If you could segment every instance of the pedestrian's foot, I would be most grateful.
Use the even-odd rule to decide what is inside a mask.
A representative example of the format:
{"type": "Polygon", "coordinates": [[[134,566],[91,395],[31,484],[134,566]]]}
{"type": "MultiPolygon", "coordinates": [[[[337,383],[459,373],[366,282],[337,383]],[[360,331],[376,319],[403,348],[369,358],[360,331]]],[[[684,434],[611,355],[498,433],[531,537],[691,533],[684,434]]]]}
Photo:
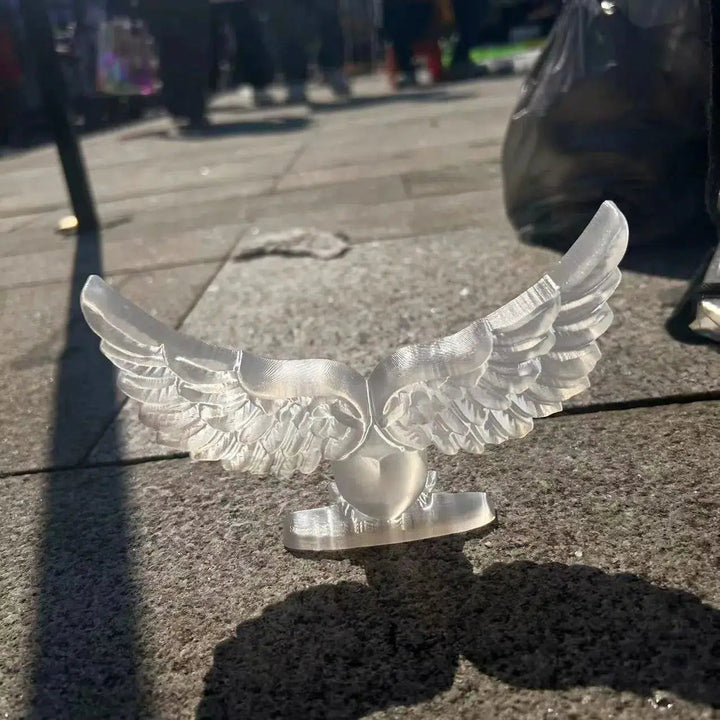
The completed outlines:
{"type": "Polygon", "coordinates": [[[445,73],[445,79],[452,81],[457,81],[477,78],[487,74],[487,68],[476,64],[469,60],[467,61],[454,63],[445,73]]]}
{"type": "Polygon", "coordinates": [[[348,80],[342,69],[337,69],[326,72],[325,77],[325,81],[332,91],[335,96],[339,99],[346,100],[351,97],[351,88],[348,80]]]}
{"type": "Polygon", "coordinates": [[[253,89],[252,100],[254,106],[259,108],[273,106],[275,102],[273,97],[267,89],[253,89]]]}
{"type": "Polygon", "coordinates": [[[304,84],[300,83],[294,83],[287,86],[286,104],[291,105],[306,104],[308,100],[304,84]]]}
{"type": "Polygon", "coordinates": [[[176,128],[179,135],[188,136],[200,135],[206,132],[210,126],[210,124],[206,117],[202,117],[189,119],[184,122],[182,121],[176,122],[176,128]]]}
{"type": "Polygon", "coordinates": [[[396,83],[396,88],[400,90],[419,87],[415,73],[405,73],[401,74],[396,83]]]}

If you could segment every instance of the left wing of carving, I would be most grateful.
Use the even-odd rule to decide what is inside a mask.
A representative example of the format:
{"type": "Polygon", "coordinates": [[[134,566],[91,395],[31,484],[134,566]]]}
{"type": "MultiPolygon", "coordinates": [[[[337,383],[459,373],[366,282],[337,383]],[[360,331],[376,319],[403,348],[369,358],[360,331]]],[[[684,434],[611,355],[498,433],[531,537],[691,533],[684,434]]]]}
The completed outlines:
{"type": "Polygon", "coordinates": [[[156,430],[159,443],[190,453],[194,459],[221,461],[224,468],[285,477],[296,471],[310,473],[324,459],[338,461],[356,449],[364,438],[370,423],[365,378],[343,364],[327,360],[280,361],[262,358],[243,351],[212,346],[177,333],[142,311],[96,276],[90,276],[84,288],[80,303],[88,324],[101,337],[101,350],[119,370],[118,385],[123,392],[140,404],[141,422],[156,430]]]}

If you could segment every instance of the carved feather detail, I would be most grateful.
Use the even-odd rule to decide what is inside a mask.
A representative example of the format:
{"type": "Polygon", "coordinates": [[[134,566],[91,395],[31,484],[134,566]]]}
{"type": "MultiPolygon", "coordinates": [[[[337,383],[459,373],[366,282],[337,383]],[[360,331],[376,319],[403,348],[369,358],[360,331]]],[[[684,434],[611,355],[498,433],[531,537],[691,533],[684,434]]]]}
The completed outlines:
{"type": "Polygon", "coordinates": [[[457,333],[430,343],[401,348],[380,363],[367,379],[341,363],[325,360],[277,361],[203,343],[173,331],[139,309],[97,277],[89,277],[80,300],[87,323],[101,338],[101,351],[118,367],[120,390],[140,404],[140,420],[157,431],[158,442],[190,453],[193,459],[219,461],[228,469],[281,476],[312,472],[322,460],[339,461],[359,451],[372,428],[399,450],[422,450],[432,444],[445,453],[482,452],[486,445],[522,437],[532,430],[534,419],[560,411],[564,402],[589,386],[588,376],[601,355],[596,341],[613,321],[607,302],[621,280],[618,266],[627,246],[628,232],[626,220],[614,204],[606,201],[573,247],[553,269],[517,298],[457,333]]]}
{"type": "Polygon", "coordinates": [[[190,453],[193,459],[220,461],[225,468],[286,477],[297,471],[310,474],[323,459],[340,460],[360,446],[369,425],[365,379],[344,365],[327,361],[273,361],[242,352],[211,346],[175,333],[133,305],[99,278],[91,276],[82,292],[82,310],[92,329],[102,338],[101,350],[119,369],[119,389],[140,404],[140,421],[157,431],[158,443],[190,453]],[[266,378],[274,377],[276,382],[267,388],[266,378]]]}
{"type": "Polygon", "coordinates": [[[533,419],[559,412],[567,400],[589,387],[588,376],[601,355],[596,340],[609,328],[613,317],[607,301],[621,281],[618,265],[626,250],[628,235],[626,220],[614,204],[606,202],[565,257],[532,287],[484,319],[447,338],[426,346],[417,345],[400,349],[377,366],[369,378],[374,410],[382,432],[398,445],[420,450],[432,444],[444,453],[454,454],[461,450],[480,454],[486,445],[523,437],[533,429],[533,419]],[[444,364],[437,361],[439,348],[443,350],[444,364]]]}

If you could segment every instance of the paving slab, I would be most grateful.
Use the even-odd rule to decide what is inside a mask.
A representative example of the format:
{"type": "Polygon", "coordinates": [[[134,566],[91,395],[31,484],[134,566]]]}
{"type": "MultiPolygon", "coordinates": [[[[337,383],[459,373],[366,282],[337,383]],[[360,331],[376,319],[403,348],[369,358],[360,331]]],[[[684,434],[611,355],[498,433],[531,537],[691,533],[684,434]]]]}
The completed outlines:
{"type": "Polygon", "coordinates": [[[401,178],[394,176],[384,176],[329,183],[306,188],[290,189],[248,198],[243,201],[243,210],[245,219],[250,220],[275,214],[285,214],[319,209],[330,209],[337,205],[352,205],[358,207],[361,213],[366,206],[407,199],[406,191],[401,178]]]}
{"type": "MultiPolygon", "coordinates": [[[[259,111],[241,109],[237,112],[211,112],[211,121],[220,125],[214,132],[190,137],[176,134],[171,121],[165,117],[149,119],[131,126],[123,126],[82,137],[82,144],[90,168],[95,169],[133,162],[146,164],[149,155],[160,161],[205,156],[215,158],[247,158],[293,153],[307,141],[301,131],[313,127],[306,109],[284,107],[275,109],[266,108],[259,111]]],[[[14,161],[27,167],[33,167],[33,161],[20,158],[14,161]]]]}
{"type": "Polygon", "coordinates": [[[11,233],[14,231],[27,226],[32,223],[34,219],[34,215],[26,215],[24,216],[19,216],[0,219],[0,233],[4,235],[11,233]]]}
{"type": "MultiPolygon", "coordinates": [[[[146,231],[160,229],[163,236],[170,236],[191,230],[206,231],[220,225],[239,223],[259,217],[303,212],[319,208],[331,209],[339,204],[361,208],[408,198],[401,178],[392,176],[359,179],[279,192],[269,189],[265,185],[257,187],[259,195],[244,195],[230,184],[206,189],[157,194],[106,203],[99,208],[100,216],[111,224],[120,223],[117,229],[111,227],[107,237],[131,238],[146,231]]],[[[22,248],[21,237],[26,238],[32,249],[46,249],[43,243],[48,237],[48,229],[53,230],[62,213],[52,210],[38,215],[28,230],[9,234],[10,241],[0,251],[0,255],[17,254],[22,248]]]]}
{"type": "MultiPolygon", "coordinates": [[[[236,198],[199,205],[188,205],[130,215],[107,216],[109,226],[103,233],[103,243],[121,242],[152,244],[159,238],[167,238],[217,226],[236,227],[238,236],[248,229],[248,241],[254,234],[282,231],[298,227],[313,227],[332,232],[342,232],[351,243],[436,233],[468,228],[482,228],[502,204],[502,191],[496,185],[492,189],[408,198],[401,179],[391,178],[389,183],[382,183],[380,191],[389,190],[389,197],[400,197],[390,202],[376,202],[378,191],[362,184],[357,195],[347,186],[340,190],[332,186],[296,192],[278,193],[279,198],[250,205],[238,202],[236,198]]],[[[58,212],[35,217],[30,227],[6,234],[0,247],[0,256],[26,255],[71,246],[72,240],[49,232],[57,224],[58,212]]],[[[462,182],[462,175],[457,178],[448,172],[445,183],[462,182]]],[[[433,184],[440,189],[443,183],[436,180],[433,184]]]]}
{"type": "MultiPolygon", "coordinates": [[[[288,158],[282,155],[245,162],[240,157],[229,163],[227,157],[211,157],[204,153],[197,153],[189,157],[181,151],[169,159],[147,163],[135,162],[131,170],[126,163],[89,170],[89,174],[95,199],[99,203],[151,194],[193,189],[201,190],[230,182],[241,183],[248,180],[269,179],[272,183],[288,164],[288,158]],[[128,184],[128,173],[132,173],[132,182],[128,184]]],[[[45,168],[15,172],[8,175],[0,185],[1,200],[0,213],[14,211],[27,205],[31,206],[41,198],[42,205],[55,204],[62,207],[67,201],[67,189],[58,167],[53,174],[45,168]]]]}
{"type": "MultiPolygon", "coordinates": [[[[358,164],[333,164],[329,167],[317,169],[304,170],[297,164],[293,166],[293,172],[286,174],[276,187],[280,190],[347,181],[354,179],[399,175],[404,178],[412,178],[414,173],[443,177],[447,172],[459,167],[468,175],[472,175],[474,182],[470,190],[482,190],[489,186],[498,187],[499,172],[495,170],[490,178],[486,170],[488,165],[499,166],[499,149],[496,143],[486,144],[479,143],[476,148],[468,148],[467,144],[447,146],[414,152],[394,153],[391,158],[371,159],[358,164]]],[[[438,191],[425,194],[440,194],[447,190],[443,187],[438,191]]]]}
{"type": "Polygon", "coordinates": [[[478,111],[459,114],[448,114],[446,108],[445,115],[437,118],[419,118],[409,121],[360,128],[355,132],[340,129],[321,128],[315,135],[312,143],[303,152],[297,163],[313,169],[341,164],[363,164],[374,158],[380,162],[404,151],[438,149],[464,142],[484,145],[490,142],[501,143],[507,126],[510,110],[507,104],[492,111],[478,116],[478,111]]]}
{"type": "Polygon", "coordinates": [[[418,168],[404,173],[402,177],[409,195],[414,198],[419,198],[438,195],[450,195],[481,190],[489,190],[496,189],[502,186],[502,175],[499,154],[497,151],[492,153],[487,153],[484,162],[477,159],[471,163],[461,163],[438,166],[431,169],[418,168]]]}
{"type": "Polygon", "coordinates": [[[293,557],[281,547],[280,520],[286,511],[323,504],[326,490],[323,474],[289,480],[227,475],[218,466],[177,461],[12,478],[0,482],[4,521],[0,526],[0,633],[0,709],[15,718],[35,707],[34,717],[272,718],[608,718],[642,720],[663,714],[690,720],[720,718],[720,550],[717,543],[720,452],[717,444],[698,442],[720,426],[720,402],[546,419],[528,437],[478,456],[430,456],[444,490],[489,490],[497,504],[500,521],[495,532],[325,557],[293,557]]]}
{"type": "Polygon", "coordinates": [[[331,206],[299,211],[259,213],[252,221],[250,231],[246,237],[249,241],[253,233],[273,232],[295,227],[315,227],[328,231],[343,232],[351,243],[359,243],[377,240],[412,237],[467,228],[482,228],[488,221],[488,216],[494,216],[502,202],[502,194],[498,187],[492,189],[447,195],[426,196],[421,199],[412,198],[360,207],[349,204],[335,204],[331,206]]]}
{"type": "Polygon", "coordinates": [[[481,83],[447,86],[443,88],[423,88],[413,92],[389,95],[386,89],[362,91],[356,95],[354,102],[345,105],[312,103],[314,124],[323,130],[344,132],[348,129],[359,131],[363,128],[394,125],[405,127],[419,120],[429,120],[472,113],[478,116],[478,100],[482,106],[482,117],[488,117],[497,109],[510,110],[515,104],[521,85],[516,79],[495,86],[496,92],[489,92],[490,85],[481,83]]]}
{"type": "MultiPolygon", "coordinates": [[[[149,237],[144,231],[131,229],[123,242],[102,242],[103,270],[108,274],[118,274],[172,265],[176,266],[223,261],[244,230],[242,225],[234,224],[228,226],[208,227],[198,230],[161,234],[149,237]]],[[[82,256],[76,257],[76,239],[51,236],[44,251],[0,257],[0,288],[10,288],[24,285],[67,281],[75,275],[83,276],[96,271],[94,253],[86,263],[82,256]]]]}
{"type": "MultiPolygon", "coordinates": [[[[299,132],[289,136],[259,136],[255,134],[227,136],[216,139],[199,139],[173,138],[168,136],[169,120],[149,120],[129,129],[125,127],[81,138],[83,154],[92,180],[133,165],[147,172],[157,169],[197,165],[202,166],[202,159],[212,162],[236,162],[255,174],[267,174],[268,168],[281,167],[282,161],[295,155],[308,140],[299,132]]],[[[22,181],[37,182],[47,178],[48,173],[60,176],[59,162],[54,148],[50,146],[3,158],[2,163],[7,172],[0,180],[0,184],[5,190],[10,172],[22,181]]],[[[162,181],[168,177],[160,175],[162,181]]]]}
{"type": "MultiPolygon", "coordinates": [[[[257,175],[243,173],[233,164],[222,165],[215,163],[210,167],[205,160],[202,164],[190,168],[184,167],[158,173],[156,168],[139,171],[134,167],[132,185],[128,186],[127,180],[128,168],[115,168],[103,172],[99,171],[92,175],[92,184],[96,201],[100,204],[156,193],[190,190],[199,190],[232,181],[236,183],[241,176],[257,179],[257,175]]],[[[40,185],[35,181],[28,183],[29,187],[14,185],[14,191],[6,191],[3,195],[0,211],[16,211],[19,207],[25,213],[28,206],[32,207],[37,198],[41,197],[43,207],[55,204],[59,209],[67,204],[67,192],[64,183],[60,180],[51,184],[44,179],[40,185]]],[[[262,177],[274,180],[275,176],[268,171],[262,177]]],[[[254,184],[250,187],[264,187],[264,184],[254,184]]]]}
{"type": "MultiPolygon", "coordinates": [[[[114,377],[104,358],[98,354],[96,339],[87,328],[79,312],[73,312],[70,318],[69,291],[65,284],[56,284],[39,289],[34,287],[1,290],[0,330],[5,341],[0,349],[0,395],[3,399],[3,411],[0,415],[0,473],[76,463],[91,449],[119,409],[121,398],[114,388],[114,377]]],[[[173,326],[180,323],[218,269],[220,262],[116,276],[108,280],[137,303],[152,309],[154,314],[173,326]]]]}
{"type": "MultiPolygon", "coordinates": [[[[109,225],[102,235],[105,243],[124,242],[141,243],[143,247],[152,247],[158,242],[173,245],[174,239],[194,231],[201,237],[219,226],[227,226],[231,235],[240,236],[250,221],[272,224],[273,229],[286,229],[298,226],[303,218],[311,215],[324,224],[323,214],[328,213],[328,223],[339,211],[349,221],[351,231],[362,230],[366,216],[371,227],[376,221],[372,218],[384,218],[396,211],[390,205],[408,199],[402,179],[398,177],[383,177],[336,183],[302,189],[274,192],[258,197],[240,197],[229,188],[217,188],[217,193],[194,194],[192,200],[169,206],[163,202],[147,203],[143,200],[144,207],[138,208],[135,199],[101,209],[101,217],[109,225]]],[[[52,211],[34,216],[27,227],[6,234],[0,247],[0,257],[41,253],[61,247],[72,248],[71,242],[52,233],[62,213],[52,211]]],[[[463,205],[466,211],[455,216],[446,211],[444,218],[453,227],[462,226],[471,210],[472,200],[447,198],[444,203],[463,205]]],[[[397,210],[398,217],[408,217],[408,207],[397,210]]],[[[15,263],[24,264],[21,260],[7,260],[10,273],[15,263]]],[[[416,211],[427,216],[423,209],[430,206],[417,204],[416,211]]],[[[396,230],[392,234],[406,235],[409,230],[396,230]]],[[[366,238],[371,236],[361,231],[357,237],[366,238]]],[[[199,248],[203,244],[191,243],[191,247],[199,248]]],[[[33,263],[41,262],[41,258],[33,258],[33,263]]]]}
{"type": "MultiPolygon", "coordinates": [[[[261,194],[270,190],[275,182],[273,177],[244,180],[240,178],[236,181],[177,188],[159,188],[154,192],[144,189],[136,190],[127,186],[115,196],[96,200],[97,209],[100,214],[118,212],[140,212],[147,209],[166,208],[181,204],[199,204],[211,201],[234,197],[241,198],[261,194]]],[[[22,193],[0,201],[0,207],[4,203],[6,215],[22,215],[69,209],[69,201],[65,193],[38,193],[35,189],[29,188],[22,193]]]]}

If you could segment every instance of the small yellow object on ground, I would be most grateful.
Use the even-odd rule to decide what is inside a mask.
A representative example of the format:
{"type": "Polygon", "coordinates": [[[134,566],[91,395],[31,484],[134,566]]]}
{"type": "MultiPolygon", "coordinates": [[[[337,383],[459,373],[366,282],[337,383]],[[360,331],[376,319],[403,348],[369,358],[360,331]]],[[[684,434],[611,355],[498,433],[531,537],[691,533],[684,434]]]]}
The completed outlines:
{"type": "Polygon", "coordinates": [[[63,218],[59,221],[57,228],[57,232],[61,234],[71,234],[77,231],[78,225],[77,219],[74,215],[70,215],[63,218]]]}

